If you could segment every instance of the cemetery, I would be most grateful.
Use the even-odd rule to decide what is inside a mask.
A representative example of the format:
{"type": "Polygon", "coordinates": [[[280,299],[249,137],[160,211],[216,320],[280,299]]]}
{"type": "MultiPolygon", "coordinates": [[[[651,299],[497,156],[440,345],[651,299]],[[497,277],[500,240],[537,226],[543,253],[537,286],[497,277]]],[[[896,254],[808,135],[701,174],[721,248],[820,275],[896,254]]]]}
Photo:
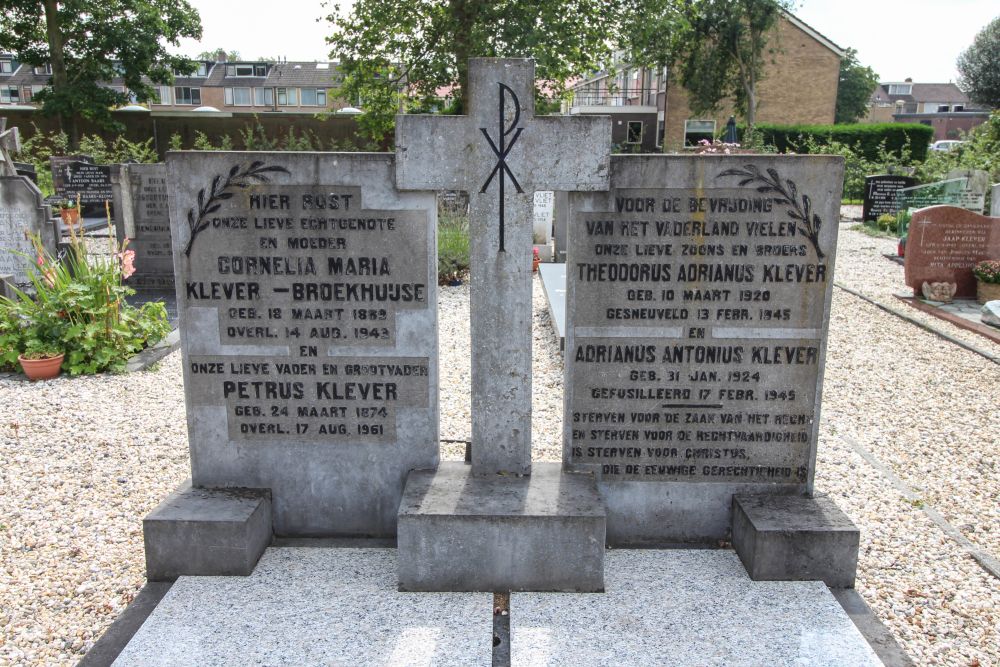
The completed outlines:
{"type": "MultiPolygon", "coordinates": [[[[541,92],[555,79],[545,57],[480,57],[463,51],[457,92],[414,74],[385,107],[346,61],[344,89],[364,110],[336,134],[354,133],[343,145],[295,138],[295,120],[274,117],[247,130],[237,151],[227,134],[162,146],[154,126],[114,138],[79,129],[100,127],[100,113],[69,125],[66,114],[43,129],[9,121],[0,108],[0,665],[1000,665],[1000,110],[953,152],[927,152],[930,128],[905,124],[754,125],[753,108],[736,107],[723,134],[711,120],[692,121],[707,133],[696,145],[672,146],[629,122],[623,149],[617,113],[571,112],[541,92]]],[[[816,83],[853,57],[779,4],[772,6],[783,30],[810,39],[822,46],[823,62],[795,74],[816,83]]],[[[236,57],[213,84],[237,105],[263,88],[224,88],[245,64],[236,57]]],[[[202,29],[178,18],[167,41],[202,29]]],[[[335,15],[336,54],[352,28],[335,15]]],[[[694,85],[682,104],[702,113],[694,85]]],[[[795,53],[816,52],[813,42],[787,45],[795,53]]],[[[690,66],[671,85],[689,86],[690,66]]],[[[696,63],[701,42],[685,42],[696,63]]]]}

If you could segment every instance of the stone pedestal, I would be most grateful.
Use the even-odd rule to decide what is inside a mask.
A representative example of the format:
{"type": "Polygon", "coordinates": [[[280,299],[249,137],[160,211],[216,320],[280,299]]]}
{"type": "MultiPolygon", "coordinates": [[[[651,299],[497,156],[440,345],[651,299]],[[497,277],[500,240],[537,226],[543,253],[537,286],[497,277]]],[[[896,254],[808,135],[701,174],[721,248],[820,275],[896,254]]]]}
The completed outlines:
{"type": "Polygon", "coordinates": [[[187,481],[151,512],[143,521],[147,576],[149,581],[170,581],[186,575],[221,576],[247,576],[251,573],[272,538],[270,493],[260,489],[209,489],[192,487],[187,481]]]}
{"type": "Polygon", "coordinates": [[[590,475],[564,473],[558,463],[535,463],[531,477],[474,476],[468,464],[447,462],[434,471],[413,471],[408,478],[398,516],[398,570],[400,591],[544,591],[599,592],[604,590],[603,570],[606,527],[605,513],[594,479],[590,475]]]}
{"type": "Polygon", "coordinates": [[[733,499],[732,539],[734,547],[752,580],[821,580],[832,588],[852,588],[855,582],[859,545],[859,530],[828,496],[805,497],[789,496],[736,495],[733,499]]]}

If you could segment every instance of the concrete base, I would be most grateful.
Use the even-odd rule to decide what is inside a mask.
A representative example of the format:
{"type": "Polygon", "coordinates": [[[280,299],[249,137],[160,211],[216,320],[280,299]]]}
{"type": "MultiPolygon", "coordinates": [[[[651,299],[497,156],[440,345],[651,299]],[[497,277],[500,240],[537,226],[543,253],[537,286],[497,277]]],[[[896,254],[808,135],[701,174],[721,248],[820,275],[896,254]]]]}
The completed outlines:
{"type": "Polygon", "coordinates": [[[589,475],[565,474],[558,463],[534,463],[531,477],[473,476],[469,465],[447,461],[435,471],[414,471],[409,474],[398,516],[398,570],[400,591],[556,591],[595,592],[604,590],[605,512],[593,478],[589,475]]]}
{"type": "Polygon", "coordinates": [[[829,497],[737,495],[733,499],[733,545],[751,578],[757,581],[821,580],[831,587],[853,588],[855,582],[859,545],[859,530],[829,497]]]}
{"type": "Polygon", "coordinates": [[[187,481],[150,513],[143,521],[147,576],[149,581],[172,581],[183,575],[216,575],[245,576],[251,573],[272,538],[270,497],[266,490],[250,489],[213,489],[195,488],[187,481]]]}

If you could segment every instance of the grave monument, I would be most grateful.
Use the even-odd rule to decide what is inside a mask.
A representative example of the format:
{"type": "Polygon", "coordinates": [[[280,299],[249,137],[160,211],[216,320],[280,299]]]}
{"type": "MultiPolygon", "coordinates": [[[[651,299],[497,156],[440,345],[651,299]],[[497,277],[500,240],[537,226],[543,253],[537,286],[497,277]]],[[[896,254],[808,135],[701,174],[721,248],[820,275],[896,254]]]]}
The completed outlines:
{"type": "Polygon", "coordinates": [[[469,116],[397,116],[397,186],[404,190],[466,190],[470,197],[472,381],[472,465],[444,464],[435,471],[411,472],[400,510],[398,538],[400,587],[405,590],[594,590],[603,589],[604,513],[591,476],[564,474],[558,464],[531,464],[532,197],[536,190],[591,191],[606,189],[611,134],[608,117],[534,117],[534,63],[528,60],[471,59],[469,70],[469,116]]]}
{"type": "Polygon", "coordinates": [[[56,254],[57,240],[55,223],[49,206],[44,203],[44,197],[33,181],[26,176],[18,175],[10,156],[20,151],[19,128],[6,129],[6,119],[0,119],[0,281],[22,288],[30,284],[28,269],[32,265],[35,252],[30,235],[38,235],[43,246],[52,256],[56,254]]]}
{"type": "Polygon", "coordinates": [[[924,283],[955,283],[957,287],[954,296],[961,298],[974,298],[976,294],[976,280],[971,269],[980,261],[1000,257],[1000,218],[988,217],[954,206],[932,206],[915,212],[910,223],[904,268],[906,284],[914,290],[915,297],[923,297],[922,287],[924,283]]]}
{"type": "Polygon", "coordinates": [[[135,262],[136,272],[126,281],[130,286],[139,289],[174,289],[174,279],[167,189],[167,172],[165,163],[155,164],[135,164],[123,165],[121,172],[122,189],[121,187],[122,210],[116,221],[116,232],[119,239],[129,238],[129,247],[136,252],[135,262]]]}
{"type": "Polygon", "coordinates": [[[533,214],[533,244],[542,262],[548,262],[552,260],[553,253],[551,248],[555,192],[550,191],[539,191],[534,193],[533,214]]]}
{"type": "Polygon", "coordinates": [[[907,176],[885,174],[866,177],[865,182],[862,218],[864,222],[874,222],[882,215],[894,215],[898,212],[897,195],[900,190],[914,186],[915,182],[914,178],[907,176]]]}
{"type": "Polygon", "coordinates": [[[192,479],[144,520],[149,579],[168,579],[181,574],[249,573],[272,536],[321,536],[393,537],[396,533],[397,511],[408,471],[434,467],[439,460],[437,397],[436,203],[434,193],[397,193],[391,154],[171,152],[167,157],[168,194],[184,369],[192,479]]]}
{"type": "Polygon", "coordinates": [[[843,168],[843,158],[828,156],[614,156],[609,192],[570,194],[565,371],[564,462],[568,471],[594,472],[606,507],[608,543],[618,547],[732,540],[752,576],[763,578],[821,578],[834,585],[853,585],[859,533],[829,499],[812,497],[843,168]]]}

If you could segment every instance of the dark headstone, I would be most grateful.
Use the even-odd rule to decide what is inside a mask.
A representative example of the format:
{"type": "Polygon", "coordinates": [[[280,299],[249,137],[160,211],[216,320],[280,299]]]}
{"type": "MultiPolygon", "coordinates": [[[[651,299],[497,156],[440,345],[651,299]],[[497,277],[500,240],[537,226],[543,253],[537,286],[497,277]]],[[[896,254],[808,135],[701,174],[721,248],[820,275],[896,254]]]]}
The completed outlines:
{"type": "Polygon", "coordinates": [[[899,210],[897,204],[897,195],[900,189],[912,187],[915,183],[915,179],[905,176],[889,175],[866,176],[863,204],[863,212],[862,217],[865,222],[874,222],[881,216],[886,214],[893,215],[899,210]]]}

